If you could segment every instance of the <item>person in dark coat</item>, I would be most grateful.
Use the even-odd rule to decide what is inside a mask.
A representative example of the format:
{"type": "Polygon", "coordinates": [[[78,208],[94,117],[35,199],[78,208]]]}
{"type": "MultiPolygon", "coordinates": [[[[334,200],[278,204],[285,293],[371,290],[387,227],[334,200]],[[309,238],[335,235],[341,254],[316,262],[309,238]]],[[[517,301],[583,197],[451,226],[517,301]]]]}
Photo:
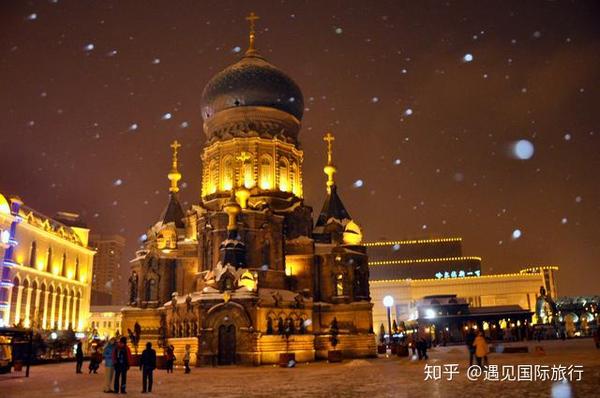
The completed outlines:
{"type": "Polygon", "coordinates": [[[151,342],[146,343],[146,349],[142,353],[140,361],[140,369],[143,373],[143,389],[141,393],[152,392],[153,376],[153,371],[156,367],[156,353],[152,346],[151,342]]]}
{"type": "Polygon", "coordinates": [[[114,392],[118,394],[119,390],[122,393],[126,393],[126,386],[127,372],[132,361],[131,351],[127,345],[127,338],[122,336],[117,346],[113,351],[113,366],[115,371],[114,384],[114,392]]]}
{"type": "Polygon", "coordinates": [[[475,332],[471,327],[465,337],[465,342],[467,346],[469,353],[469,366],[473,366],[473,361],[475,354],[475,348],[473,344],[475,340],[476,336],[475,332]]]}
{"type": "Polygon", "coordinates": [[[76,356],[75,354],[76,360],[76,373],[81,375],[82,371],[82,367],[84,358],[82,346],[82,342],[78,341],[76,349],[76,356]]]}
{"type": "Polygon", "coordinates": [[[174,349],[174,348],[171,344],[166,350],[166,367],[167,373],[173,373],[173,365],[175,360],[174,349]]]}

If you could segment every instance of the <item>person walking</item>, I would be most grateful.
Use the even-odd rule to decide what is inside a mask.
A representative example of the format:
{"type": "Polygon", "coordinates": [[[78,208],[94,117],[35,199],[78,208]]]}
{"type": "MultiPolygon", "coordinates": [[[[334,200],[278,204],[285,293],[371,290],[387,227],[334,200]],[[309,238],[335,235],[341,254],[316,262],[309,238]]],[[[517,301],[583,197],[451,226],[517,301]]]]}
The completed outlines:
{"type": "Polygon", "coordinates": [[[82,372],[82,367],[84,358],[83,354],[82,343],[81,341],[78,341],[76,348],[76,356],[75,354],[76,360],[76,374],[81,374],[82,372]]]}
{"type": "Polygon", "coordinates": [[[469,330],[465,337],[465,342],[467,346],[469,353],[469,366],[473,366],[473,361],[475,354],[475,346],[473,345],[476,337],[476,335],[473,329],[469,327],[469,330]]]}
{"type": "Polygon", "coordinates": [[[191,347],[188,343],[185,347],[184,355],[183,360],[185,368],[185,373],[187,374],[191,372],[191,367],[190,369],[189,364],[191,357],[191,347]]]}
{"type": "Polygon", "coordinates": [[[171,345],[169,345],[166,350],[166,367],[167,373],[173,373],[173,365],[175,360],[174,351],[174,347],[171,345]]]}
{"type": "Polygon", "coordinates": [[[89,374],[93,373],[96,374],[102,359],[102,357],[98,349],[98,346],[94,346],[90,355],[90,361],[88,369],[89,369],[89,374]]]}
{"type": "Polygon", "coordinates": [[[153,378],[153,372],[156,367],[156,353],[152,346],[151,342],[147,342],[146,348],[142,353],[140,361],[140,370],[142,370],[143,386],[142,393],[148,393],[152,392],[153,378]]]}
{"type": "Polygon", "coordinates": [[[489,353],[489,349],[488,344],[484,336],[483,331],[480,331],[478,335],[475,339],[473,344],[475,348],[475,353],[477,364],[480,368],[482,366],[482,362],[485,362],[485,365],[487,365],[487,354],[489,353]]]}
{"type": "Polygon", "coordinates": [[[113,393],[112,385],[114,373],[114,371],[112,355],[115,348],[116,342],[115,338],[111,338],[104,348],[103,353],[104,360],[105,366],[105,383],[103,393],[113,393]]]}
{"type": "Polygon", "coordinates": [[[113,352],[113,365],[115,373],[114,384],[114,393],[126,393],[126,386],[127,372],[132,361],[131,352],[127,344],[127,338],[122,336],[119,342],[113,352]]]}

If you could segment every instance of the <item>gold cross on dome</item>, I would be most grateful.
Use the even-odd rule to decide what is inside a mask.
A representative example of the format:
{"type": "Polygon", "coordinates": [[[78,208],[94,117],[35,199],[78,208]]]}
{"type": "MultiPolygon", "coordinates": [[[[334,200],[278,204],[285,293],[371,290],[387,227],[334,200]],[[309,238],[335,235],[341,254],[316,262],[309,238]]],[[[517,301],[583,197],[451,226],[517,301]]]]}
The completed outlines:
{"type": "Polygon", "coordinates": [[[176,139],[170,146],[173,150],[174,159],[175,157],[176,159],[178,150],[181,146],[181,145],[176,139]]]}
{"type": "Polygon", "coordinates": [[[254,52],[255,50],[255,23],[260,17],[253,12],[251,12],[245,19],[249,22],[250,26],[249,37],[249,46],[247,52],[254,52]]]}
{"type": "Polygon", "coordinates": [[[323,140],[327,142],[327,150],[328,160],[328,164],[331,164],[332,162],[332,144],[335,139],[335,137],[329,132],[327,132],[323,139],[323,140]]]}

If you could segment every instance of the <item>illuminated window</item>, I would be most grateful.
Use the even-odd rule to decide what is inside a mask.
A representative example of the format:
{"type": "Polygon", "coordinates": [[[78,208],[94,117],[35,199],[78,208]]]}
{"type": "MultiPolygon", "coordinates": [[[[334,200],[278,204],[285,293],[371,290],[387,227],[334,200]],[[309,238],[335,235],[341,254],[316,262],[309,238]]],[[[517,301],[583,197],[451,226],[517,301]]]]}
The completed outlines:
{"type": "Polygon", "coordinates": [[[255,185],[253,169],[253,164],[251,159],[249,159],[244,161],[242,168],[242,172],[244,185],[247,188],[251,188],[255,185]]]}
{"type": "Polygon", "coordinates": [[[279,162],[279,189],[284,192],[286,192],[290,190],[289,177],[289,164],[287,160],[287,159],[282,157],[279,162]]]}
{"type": "Polygon", "coordinates": [[[67,277],[67,257],[66,252],[64,252],[62,258],[62,269],[61,267],[62,273],[60,274],[64,277],[67,277]]]}
{"type": "Polygon", "coordinates": [[[227,191],[233,189],[234,175],[233,158],[230,156],[226,156],[222,162],[222,180],[221,189],[227,191]]]}
{"type": "Polygon", "coordinates": [[[266,190],[272,189],[273,185],[272,158],[268,155],[262,155],[260,163],[260,188],[266,190]]]}
{"type": "Polygon", "coordinates": [[[46,271],[51,272],[52,272],[52,267],[51,269],[52,261],[52,249],[53,248],[49,247],[47,252],[46,267],[46,271]]]}
{"type": "Polygon", "coordinates": [[[219,170],[217,162],[213,159],[210,163],[209,168],[209,180],[210,180],[208,192],[209,194],[214,193],[218,190],[217,189],[219,181],[219,170]]]}
{"type": "Polygon", "coordinates": [[[338,296],[342,296],[344,295],[343,276],[342,274],[337,274],[336,277],[336,295],[338,296]]]}
{"type": "Polygon", "coordinates": [[[298,196],[299,192],[298,175],[297,177],[298,169],[296,164],[295,162],[291,164],[290,169],[289,177],[290,191],[294,193],[294,194],[298,196]]]}
{"type": "Polygon", "coordinates": [[[75,278],[76,280],[80,280],[80,266],[78,257],[77,256],[75,263],[75,278]]]}
{"type": "Polygon", "coordinates": [[[31,245],[29,261],[29,266],[31,267],[35,267],[36,263],[37,253],[37,245],[36,241],[33,241],[31,245]]]}

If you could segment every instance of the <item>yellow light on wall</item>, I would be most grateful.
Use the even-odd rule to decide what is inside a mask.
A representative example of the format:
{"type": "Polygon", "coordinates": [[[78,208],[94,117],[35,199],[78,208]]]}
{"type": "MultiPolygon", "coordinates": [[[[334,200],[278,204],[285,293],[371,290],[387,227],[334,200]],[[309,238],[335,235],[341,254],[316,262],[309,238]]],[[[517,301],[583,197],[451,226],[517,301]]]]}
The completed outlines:
{"type": "Polygon", "coordinates": [[[268,190],[272,189],[272,182],[269,176],[264,176],[264,174],[261,178],[260,184],[260,188],[264,190],[268,190]]]}
{"type": "Polygon", "coordinates": [[[36,268],[41,271],[44,269],[44,264],[43,260],[38,260],[36,264],[36,268]]]}
{"type": "Polygon", "coordinates": [[[68,270],[67,276],[69,279],[73,279],[74,275],[73,271],[71,269],[69,272],[68,270]]]}

